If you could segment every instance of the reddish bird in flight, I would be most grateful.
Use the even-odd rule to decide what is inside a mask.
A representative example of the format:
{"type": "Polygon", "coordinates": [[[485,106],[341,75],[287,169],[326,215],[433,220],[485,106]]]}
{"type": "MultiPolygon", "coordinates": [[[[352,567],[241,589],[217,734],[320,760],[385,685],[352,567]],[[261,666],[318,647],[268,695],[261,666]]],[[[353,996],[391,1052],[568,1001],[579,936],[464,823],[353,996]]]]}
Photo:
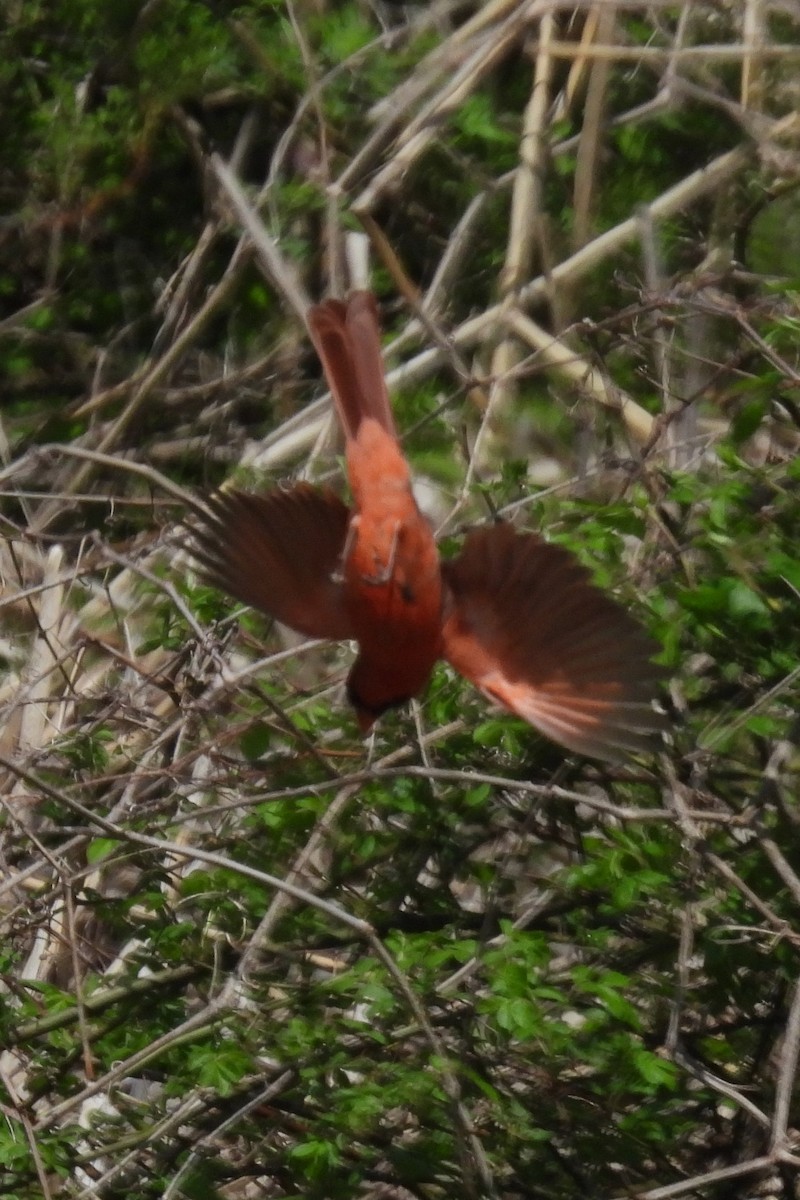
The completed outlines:
{"type": "Polygon", "coordinates": [[[409,466],[399,444],[384,377],[376,301],[369,291],[355,291],[346,302],[330,299],[310,309],[307,320],[345,433],[347,469],[354,503],[349,507],[331,491],[302,483],[260,495],[225,490],[207,500],[209,513],[195,532],[195,555],[212,584],[309,637],[357,640],[359,652],[346,684],[362,732],[367,732],[381,714],[422,692],[438,659],[443,658],[488,696],[518,714],[555,742],[583,754],[614,760],[628,751],[645,750],[665,720],[650,704],[660,672],[649,660],[657,647],[618,603],[591,584],[589,574],[568,551],[503,522],[471,531],[456,559],[441,561],[430,527],[414,500],[409,466]]]}

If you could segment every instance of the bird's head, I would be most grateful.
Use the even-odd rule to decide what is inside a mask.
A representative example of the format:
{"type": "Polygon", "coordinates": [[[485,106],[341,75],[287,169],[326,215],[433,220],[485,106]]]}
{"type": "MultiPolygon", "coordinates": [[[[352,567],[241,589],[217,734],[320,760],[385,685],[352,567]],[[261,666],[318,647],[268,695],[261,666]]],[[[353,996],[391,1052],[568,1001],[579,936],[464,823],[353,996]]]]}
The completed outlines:
{"type": "Polygon", "coordinates": [[[355,667],[347,681],[347,697],[354,710],[360,731],[363,737],[368,734],[379,717],[388,710],[405,705],[413,695],[389,696],[381,693],[380,686],[374,681],[369,689],[359,687],[355,667]]]}

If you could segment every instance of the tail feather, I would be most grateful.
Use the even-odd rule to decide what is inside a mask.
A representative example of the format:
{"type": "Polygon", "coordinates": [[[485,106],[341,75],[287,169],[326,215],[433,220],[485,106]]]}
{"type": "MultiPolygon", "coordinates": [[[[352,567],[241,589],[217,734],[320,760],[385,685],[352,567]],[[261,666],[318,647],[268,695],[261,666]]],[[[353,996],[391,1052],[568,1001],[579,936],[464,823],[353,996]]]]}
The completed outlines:
{"type": "Polygon", "coordinates": [[[364,418],[371,417],[396,440],[397,435],[385,382],[376,302],[371,292],[355,291],[346,302],[331,298],[308,310],[309,330],[323,367],[343,429],[348,440],[354,439],[364,418]]]}
{"type": "Polygon", "coordinates": [[[364,415],[372,417],[390,434],[397,440],[397,433],[385,379],[385,372],[380,340],[380,329],[377,305],[374,295],[368,291],[356,291],[350,296],[347,307],[347,325],[356,373],[362,394],[366,403],[364,415]]]}

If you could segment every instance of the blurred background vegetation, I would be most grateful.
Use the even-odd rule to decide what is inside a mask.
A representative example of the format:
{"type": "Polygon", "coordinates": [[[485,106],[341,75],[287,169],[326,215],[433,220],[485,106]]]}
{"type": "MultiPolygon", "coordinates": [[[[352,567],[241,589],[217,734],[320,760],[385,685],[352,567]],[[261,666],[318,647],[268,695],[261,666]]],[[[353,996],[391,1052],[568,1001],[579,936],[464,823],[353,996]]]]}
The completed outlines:
{"type": "Polygon", "coordinates": [[[800,1135],[795,1083],[800,1033],[800,811],[798,805],[800,526],[800,10],[780,0],[669,3],[338,0],[9,0],[0,39],[0,335],[1,575],[0,1188],[4,1197],[365,1197],[795,1197],[800,1135]],[[467,526],[499,513],[568,546],[638,614],[662,645],[672,734],[658,754],[614,769],[564,754],[441,667],[418,707],[386,716],[366,749],[341,694],[350,648],[309,646],[200,585],[185,549],[185,495],[231,478],[262,487],[299,475],[342,483],[319,367],[302,324],[303,305],[343,286],[342,233],[369,232],[398,424],[446,552],[467,526]]]}

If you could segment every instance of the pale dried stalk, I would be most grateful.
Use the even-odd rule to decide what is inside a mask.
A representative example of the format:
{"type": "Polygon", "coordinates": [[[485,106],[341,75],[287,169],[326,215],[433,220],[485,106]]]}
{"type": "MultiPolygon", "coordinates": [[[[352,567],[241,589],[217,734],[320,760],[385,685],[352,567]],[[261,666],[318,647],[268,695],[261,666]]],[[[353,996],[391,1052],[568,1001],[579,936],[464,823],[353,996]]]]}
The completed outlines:
{"type": "Polygon", "coordinates": [[[745,0],[742,22],[742,36],[746,52],[742,62],[740,96],[742,106],[746,109],[761,110],[763,106],[764,94],[763,51],[766,40],[766,18],[762,0],[745,0]]]}
{"type": "MultiPolygon", "coordinates": [[[[14,785],[8,797],[15,821],[33,825],[32,811],[41,799],[17,764],[21,755],[28,759],[40,753],[58,735],[70,732],[70,724],[77,704],[99,686],[110,687],[106,680],[117,664],[113,654],[105,654],[87,675],[81,665],[81,653],[88,621],[106,619],[119,621],[122,611],[133,603],[128,591],[131,576],[123,571],[106,591],[98,589],[95,599],[83,607],[78,615],[66,609],[65,588],[78,569],[66,575],[60,571],[61,547],[55,547],[47,556],[42,598],[38,615],[38,635],[34,638],[19,698],[22,714],[14,785]],[[74,664],[68,680],[62,665],[62,659],[74,664]],[[27,696],[25,689],[33,689],[34,699],[27,696]]],[[[71,926],[61,890],[56,893],[37,927],[20,970],[22,979],[52,981],[62,979],[78,961],[75,951],[79,920],[71,926]]],[[[73,842],[34,866],[42,885],[60,872],[62,861],[66,865],[73,842]]],[[[19,1088],[27,1095],[27,1062],[13,1050],[3,1056],[2,1067],[16,1080],[19,1088]]],[[[107,744],[110,755],[121,751],[126,740],[134,758],[142,760],[126,734],[115,745],[107,744]]],[[[141,710],[148,713],[150,720],[158,720],[158,707],[147,697],[140,698],[141,710]]],[[[6,883],[4,890],[32,883],[18,874],[6,883]]],[[[151,730],[139,730],[140,748],[147,749],[152,739],[151,730]]],[[[96,871],[94,881],[99,887],[99,876],[96,871]]],[[[75,986],[79,989],[80,979],[75,977],[75,986]]]]}
{"type": "Polygon", "coordinates": [[[303,286],[294,265],[281,254],[275,241],[268,233],[254,206],[250,201],[236,175],[217,153],[212,153],[208,160],[210,168],[255,249],[258,262],[268,280],[282,296],[292,311],[304,322],[311,302],[303,286]]]}
{"type": "MultiPolygon", "coordinates": [[[[246,259],[245,253],[234,255],[221,279],[196,314],[156,363],[146,364],[129,383],[137,382],[137,386],[119,416],[113,421],[96,446],[96,453],[105,454],[115,446],[136,415],[157,389],[168,377],[209,322],[227,302],[239,284],[241,269],[246,259]]],[[[36,514],[31,526],[33,532],[42,532],[54,517],[58,516],[63,509],[62,502],[43,504],[36,514]]],[[[71,495],[83,489],[92,472],[92,466],[87,461],[63,485],[63,491],[71,495]]],[[[86,416],[109,397],[110,391],[83,404],[75,415],[86,416]]]]}
{"type": "Polygon", "coordinates": [[[775,1095],[771,1149],[774,1154],[789,1149],[788,1134],[791,1106],[798,1075],[798,1060],[800,1056],[800,981],[796,980],[793,992],[792,1001],[781,1048],[780,1063],[775,1095]]]}
{"type": "Polygon", "coordinates": [[[185,257],[173,274],[162,287],[156,306],[156,312],[163,312],[162,324],[154,339],[153,345],[156,352],[167,345],[184,322],[191,292],[200,285],[200,274],[220,235],[219,222],[215,220],[206,223],[191,253],[185,257]]]}
{"type": "Polygon", "coordinates": [[[598,5],[594,4],[586,15],[578,46],[578,51],[569,69],[567,80],[554,105],[552,117],[554,121],[563,119],[572,109],[584,87],[587,74],[590,69],[590,61],[582,51],[584,47],[592,44],[597,38],[598,5]]]}
{"type": "MultiPolygon", "coordinates": [[[[50,907],[48,917],[44,920],[40,917],[25,961],[18,967],[16,974],[19,979],[41,982],[53,982],[58,976],[59,968],[68,952],[67,947],[66,912],[63,896],[59,895],[50,907]]],[[[28,1056],[20,1047],[10,1047],[0,1051],[0,1075],[13,1082],[16,1091],[26,1103],[32,1098],[29,1086],[30,1076],[28,1056]]],[[[18,779],[18,787],[24,786],[23,781],[18,779]]]]}
{"type": "MultiPolygon", "coordinates": [[[[245,229],[249,239],[240,241],[222,277],[193,318],[156,362],[145,364],[126,386],[136,383],[136,388],[121,413],[105,432],[96,448],[99,453],[105,453],[114,447],[143,405],[165,380],[211,319],[228,300],[237,286],[252,243],[259,263],[270,281],[303,321],[309,304],[293,266],[280,253],[244,192],[233,170],[216,153],[208,156],[209,167],[245,229]]],[[[82,489],[92,470],[88,463],[78,469],[63,488],[71,495],[82,489]]],[[[34,529],[41,532],[62,507],[45,503],[36,515],[34,529]]],[[[107,402],[114,389],[93,398],[78,409],[76,415],[85,417],[107,402]]],[[[191,136],[191,122],[186,121],[186,127],[191,136]]]]}
{"type": "MultiPolygon", "coordinates": [[[[203,1169],[209,1158],[217,1154],[223,1134],[234,1129],[250,1114],[276,1098],[296,1078],[296,1068],[285,1071],[248,1101],[240,1105],[230,1116],[216,1124],[212,1131],[199,1137],[188,1155],[178,1168],[164,1190],[162,1200],[172,1200],[176,1197],[184,1197],[188,1193],[180,1188],[183,1181],[203,1169]]],[[[182,1113],[177,1120],[174,1113],[162,1123],[162,1128],[169,1123],[171,1129],[177,1129],[187,1121],[182,1113]]],[[[93,1188],[78,1196],[75,1200],[94,1200],[95,1192],[93,1188]]],[[[199,1096],[196,1102],[201,1112],[206,1108],[206,1101],[199,1096]]],[[[149,1135],[150,1142],[155,1143],[157,1134],[162,1130],[158,1130],[149,1135]]],[[[115,1165],[114,1174],[119,1174],[125,1163],[115,1165]]],[[[247,1193],[241,1192],[243,1200],[247,1193]]]]}
{"type": "MultiPolygon", "coordinates": [[[[37,616],[37,628],[15,698],[10,701],[12,707],[19,705],[20,713],[16,751],[26,759],[41,752],[50,740],[60,732],[54,721],[53,700],[59,683],[65,682],[61,672],[62,650],[68,644],[77,624],[71,613],[64,608],[64,584],[59,580],[64,549],[57,544],[48,551],[43,564],[43,589],[37,616]]],[[[17,819],[26,827],[34,827],[36,802],[22,782],[18,780],[11,793],[17,819]]]]}
{"type": "MultiPolygon", "coordinates": [[[[402,177],[433,140],[440,125],[474,92],[481,82],[498,64],[523,34],[531,18],[531,12],[539,5],[531,5],[516,11],[494,31],[491,42],[484,38],[455,75],[407,126],[398,141],[395,154],[353,202],[352,207],[356,213],[370,213],[381,197],[398,185],[402,177]]],[[[341,191],[344,185],[341,177],[335,186],[341,191]]]]}
{"type": "MultiPolygon", "coordinates": [[[[422,308],[431,316],[447,304],[447,295],[462,267],[478,225],[491,194],[487,189],[473,197],[449,236],[447,245],[421,302],[422,308]]],[[[420,323],[412,319],[392,345],[395,350],[407,339],[419,335],[420,323]]],[[[498,189],[504,181],[498,181],[498,189]]]]}
{"type": "Polygon", "coordinates": [[[678,72],[678,53],[683,48],[688,37],[689,29],[693,8],[691,0],[686,0],[681,9],[673,42],[672,53],[664,72],[662,90],[671,93],[676,83],[682,82],[678,72]]]}
{"type": "MultiPolygon", "coordinates": [[[[400,44],[406,44],[433,28],[439,34],[442,22],[456,5],[456,0],[437,0],[432,4],[419,9],[402,27],[387,30],[329,69],[318,81],[318,91],[320,95],[343,75],[350,75],[371,55],[377,52],[390,53],[400,44]]],[[[374,105],[368,114],[371,121],[380,123],[362,144],[336,185],[329,189],[332,200],[338,200],[339,189],[350,186],[369,171],[398,126],[406,120],[415,98],[406,93],[402,82],[385,100],[374,105]]],[[[290,122],[281,135],[271,158],[267,177],[258,195],[257,208],[266,203],[276,224],[280,225],[281,213],[273,201],[274,188],[284,171],[288,153],[293,143],[299,143],[307,114],[318,107],[317,96],[312,88],[308,88],[297,106],[290,122]]],[[[253,49],[256,62],[270,75],[274,67],[254,37],[245,31],[245,43],[253,49]]],[[[432,84],[431,80],[422,79],[420,89],[423,94],[432,84]]],[[[230,25],[237,32],[243,29],[243,22],[231,21],[230,25]]],[[[412,83],[420,84],[419,65],[412,76],[412,83]]],[[[461,26],[443,45],[449,44],[465,27],[461,26]]],[[[432,74],[435,80],[442,72],[438,67],[432,74]]],[[[443,48],[441,43],[427,59],[443,48]]],[[[323,173],[327,180],[327,165],[323,173]]]]}
{"type": "MultiPolygon", "coordinates": [[[[43,573],[43,594],[37,617],[38,630],[32,645],[22,683],[23,689],[28,692],[31,681],[36,681],[36,698],[24,694],[21,698],[23,709],[18,742],[20,753],[27,756],[42,749],[47,739],[45,733],[49,720],[49,699],[54,689],[53,668],[61,658],[55,652],[56,646],[63,646],[60,627],[64,618],[69,616],[64,610],[64,585],[52,581],[59,576],[64,554],[61,545],[54,545],[46,555],[43,573]]],[[[64,631],[68,638],[69,630],[64,631]]]]}
{"type": "MultiPolygon", "coordinates": [[[[714,1170],[681,1180],[673,1184],[636,1192],[636,1200],[669,1200],[692,1193],[699,1194],[707,1187],[731,1180],[745,1178],[750,1175],[760,1174],[774,1165],[776,1160],[773,1156],[762,1156],[735,1165],[714,1170]]],[[[614,1198],[614,1200],[630,1200],[630,1192],[614,1198]]]]}
{"type": "Polygon", "coordinates": [[[480,38],[489,27],[505,19],[519,6],[520,0],[492,0],[479,7],[477,12],[463,24],[458,26],[448,38],[433,49],[417,64],[411,77],[397,86],[391,94],[374,105],[370,111],[371,119],[396,122],[399,113],[401,121],[425,93],[444,75],[451,75],[464,60],[465,55],[472,53],[480,38]]]}
{"type": "MultiPolygon", "coordinates": [[[[587,91],[576,159],[574,182],[574,220],[572,244],[574,250],[580,249],[590,237],[592,211],[599,157],[603,146],[602,130],[604,119],[605,103],[610,73],[610,62],[606,59],[593,59],[589,71],[587,91]]],[[[595,31],[598,40],[612,40],[616,22],[616,4],[605,1],[592,10],[596,16],[595,31]]]]}
{"type": "MultiPolygon", "coordinates": [[[[639,231],[639,216],[632,216],[594,239],[579,251],[555,266],[549,276],[538,276],[520,289],[519,302],[522,307],[546,298],[549,289],[575,283],[628,243],[636,239],[639,231]]],[[[694,172],[666,191],[649,205],[653,220],[663,219],[674,215],[706,195],[735,174],[748,160],[751,147],[743,145],[720,156],[705,167],[694,172]]],[[[491,333],[502,319],[502,305],[495,305],[465,322],[450,334],[454,344],[462,348],[472,346],[491,333]]],[[[427,377],[442,361],[442,353],[436,349],[423,352],[410,362],[390,373],[389,378],[392,384],[413,382],[427,377]]],[[[794,115],[776,124],[776,128],[799,123],[800,119],[794,115]]]]}
{"type": "MultiPolygon", "coordinates": [[[[31,759],[57,737],[69,734],[77,704],[114,689],[120,697],[130,697],[133,713],[138,695],[138,709],[155,722],[167,716],[174,708],[174,700],[149,682],[147,672],[155,674],[171,660],[171,653],[157,648],[136,664],[132,644],[140,640],[139,624],[148,625],[152,608],[134,589],[136,576],[147,572],[146,564],[135,567],[111,554],[104,555],[126,567],[103,587],[88,576],[83,583],[93,594],[76,613],[66,607],[65,587],[83,573],[80,561],[68,572],[61,572],[58,548],[49,555],[44,581],[35,588],[23,588],[3,600],[8,605],[24,595],[42,594],[38,619],[40,633],[33,639],[23,680],[13,687],[8,680],[4,692],[6,731],[14,728],[14,714],[19,712],[19,731],[14,748],[4,735],[4,750],[31,759]],[[128,644],[127,656],[96,636],[97,629],[110,626],[115,631],[121,628],[128,644]],[[124,665],[122,677],[118,676],[120,662],[124,665]]],[[[106,744],[109,755],[125,754],[136,758],[152,739],[152,729],[126,725],[123,734],[106,744]]],[[[18,782],[12,791],[17,819],[24,819],[32,802],[24,784],[18,782]]],[[[162,558],[158,549],[149,556],[154,563],[162,558]]]]}
{"type": "MultiPolygon", "coordinates": [[[[514,296],[531,272],[536,238],[542,239],[542,194],[545,164],[545,130],[547,110],[549,106],[552,61],[546,49],[555,27],[552,12],[541,17],[540,48],[536,58],[531,94],[524,114],[519,163],[517,168],[512,196],[509,235],[505,264],[499,280],[499,290],[506,310],[512,306],[514,296]]],[[[475,471],[480,472],[493,455],[494,427],[516,395],[516,378],[512,373],[521,356],[520,344],[506,332],[493,352],[490,372],[491,382],[487,409],[470,456],[468,479],[475,471]]]]}
{"type": "MultiPolygon", "coordinates": [[[[658,310],[654,310],[655,326],[652,337],[653,353],[656,373],[659,379],[661,395],[661,411],[669,417],[664,435],[670,463],[674,466],[686,466],[691,451],[688,446],[697,430],[688,426],[694,424],[693,410],[687,409],[676,395],[672,381],[672,366],[670,352],[670,339],[658,319],[658,310]]],[[[640,228],[640,243],[645,283],[649,293],[654,296],[664,294],[666,282],[658,246],[657,233],[649,210],[644,208],[639,212],[640,228]]]]}
{"type": "MultiPolygon", "coordinates": [[[[653,352],[656,372],[660,382],[662,411],[672,419],[667,423],[664,436],[672,464],[687,467],[693,451],[692,444],[697,431],[694,409],[681,412],[681,406],[671,387],[671,374],[670,341],[660,323],[656,321],[653,337],[653,352]]],[[[658,234],[649,209],[645,208],[639,212],[641,252],[646,286],[652,295],[661,294],[666,283],[658,246],[658,234]]],[[[691,5],[686,3],[681,10],[673,45],[673,53],[664,72],[663,89],[670,95],[674,95],[683,82],[678,74],[677,54],[687,40],[692,11],[691,5]]]]}
{"type": "Polygon", "coordinates": [[[523,116],[519,164],[515,173],[511,205],[509,237],[506,259],[499,283],[501,297],[505,297],[519,289],[530,272],[536,237],[540,229],[544,172],[546,163],[545,133],[552,72],[552,61],[547,50],[554,26],[553,13],[546,13],[542,18],[540,34],[540,48],[536,58],[531,94],[523,116]]]}
{"type": "MultiPolygon", "coordinates": [[[[0,1079],[14,1107],[14,1115],[21,1125],[24,1131],[35,1167],[42,1193],[43,1200],[53,1200],[53,1193],[51,1187],[52,1174],[46,1169],[33,1129],[30,1118],[26,1110],[27,1105],[15,1087],[13,1078],[0,1066],[0,1079]]],[[[8,1109],[3,1105],[4,1116],[8,1114],[8,1109]]]]}
{"type": "MultiPolygon", "coordinates": [[[[548,296],[553,288],[576,283],[601,263],[637,237],[640,226],[638,216],[633,216],[594,239],[575,254],[555,266],[550,274],[537,276],[521,289],[518,298],[520,306],[528,306],[548,296]]],[[[673,216],[705,196],[734,175],[749,160],[751,149],[748,143],[725,153],[668,189],[649,206],[653,219],[658,220],[673,216]]],[[[248,459],[248,465],[262,469],[268,469],[285,460],[288,445],[294,455],[305,451],[319,433],[328,405],[327,394],[291,418],[265,439],[248,459]]],[[[387,383],[390,389],[412,385],[429,377],[447,360],[444,351],[435,347],[423,351],[409,361],[387,372],[387,383]]],[[[502,305],[498,304],[469,319],[450,333],[450,340],[459,349],[469,349],[492,335],[503,319],[502,305]]],[[[800,123],[799,116],[792,114],[775,124],[773,133],[786,132],[800,123]]],[[[392,344],[387,347],[387,355],[392,355],[392,344]]]]}
{"type": "MultiPolygon", "coordinates": [[[[247,255],[237,247],[221,279],[211,291],[201,307],[160,358],[155,361],[149,360],[123,385],[118,385],[87,400],[74,413],[75,418],[89,416],[117,397],[122,386],[129,390],[134,384],[138,385],[122,413],[96,447],[97,453],[106,453],[115,444],[143,403],[165,379],[200,335],[207,324],[227,303],[238,284],[241,270],[245,264],[247,255]]],[[[82,483],[87,470],[76,472],[82,483]]]]}
{"type": "MultiPolygon", "coordinates": [[[[708,61],[719,63],[744,61],[752,54],[752,49],[744,44],[700,44],[676,50],[670,47],[638,46],[627,46],[596,43],[590,46],[578,47],[573,43],[556,40],[550,43],[550,52],[554,58],[572,60],[579,54],[591,59],[605,59],[611,62],[630,63],[671,61],[704,63],[708,61]]],[[[800,58],[800,45],[789,43],[785,44],[765,44],[758,49],[758,60],[765,60],[793,62],[800,58]]]]}
{"type": "MultiPolygon", "coordinates": [[[[202,811],[210,803],[212,796],[208,782],[212,775],[212,762],[206,754],[200,754],[192,764],[191,778],[193,786],[186,796],[181,808],[196,811],[181,822],[175,834],[177,844],[188,849],[204,836],[212,835],[215,830],[208,818],[204,817],[202,811]]],[[[165,858],[164,865],[168,878],[162,885],[162,891],[171,902],[177,904],[180,900],[179,885],[172,878],[183,879],[202,865],[195,859],[172,855],[165,858]]]]}
{"type": "Polygon", "coordinates": [[[600,371],[563,343],[518,310],[510,310],[505,317],[508,326],[539,355],[549,368],[584,395],[595,402],[619,412],[628,431],[636,443],[643,446],[651,442],[656,430],[655,418],[600,371]]]}

